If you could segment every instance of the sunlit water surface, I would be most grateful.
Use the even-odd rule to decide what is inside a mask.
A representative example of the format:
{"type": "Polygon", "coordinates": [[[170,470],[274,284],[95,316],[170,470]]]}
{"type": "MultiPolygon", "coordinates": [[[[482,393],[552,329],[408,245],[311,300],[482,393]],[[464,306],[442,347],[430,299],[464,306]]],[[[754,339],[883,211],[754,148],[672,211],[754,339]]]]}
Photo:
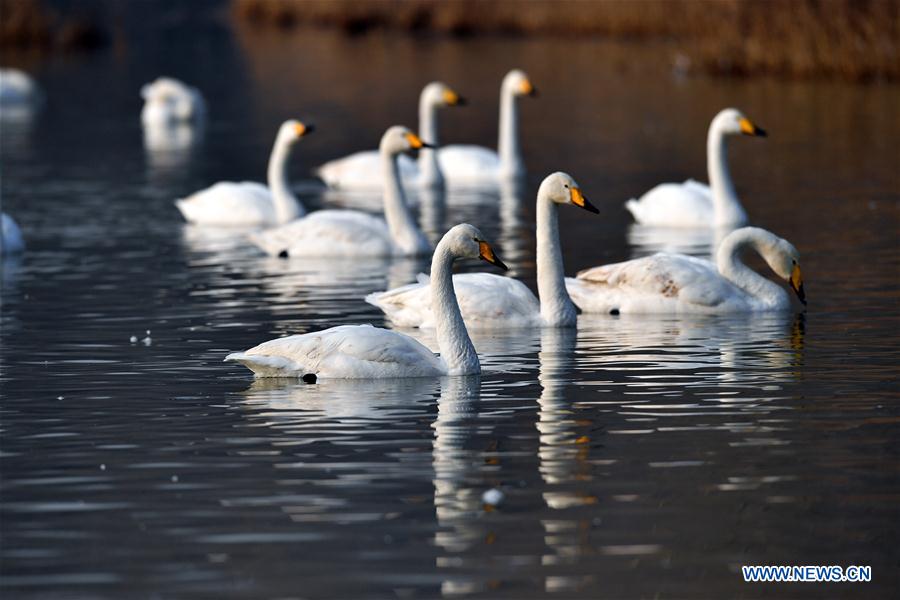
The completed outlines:
{"type": "MultiPolygon", "coordinates": [[[[235,41],[215,26],[202,43],[185,35],[142,41],[114,54],[40,64],[35,72],[48,97],[39,114],[2,123],[2,201],[24,230],[28,253],[3,263],[0,587],[13,597],[430,597],[474,594],[501,597],[718,597],[860,595],[860,585],[749,586],[740,577],[741,564],[864,564],[874,568],[863,594],[888,597],[898,588],[898,300],[898,88],[831,84],[679,79],[604,59],[604,45],[510,39],[455,41],[240,34],[235,41]],[[594,216],[565,206],[560,212],[567,272],[644,253],[669,242],[630,227],[621,202],[663,180],[704,179],[706,123],[721,106],[738,105],[772,132],[769,140],[734,139],[731,167],[752,221],[790,239],[802,252],[809,306],[806,316],[701,318],[581,317],[578,331],[508,332],[473,336],[485,370],[482,377],[358,382],[255,381],[243,367],[223,364],[225,354],[277,336],[347,323],[384,323],[380,312],[361,300],[367,293],[411,281],[426,261],[288,261],[263,257],[233,233],[186,227],[171,201],[221,179],[262,179],[273,133],[284,117],[312,118],[319,130],[298,146],[290,169],[307,203],[351,205],[359,199],[319,196],[307,172],[328,158],[375,145],[385,125],[414,121],[418,88],[441,77],[471,99],[469,108],[445,111],[445,141],[494,142],[496,82],[514,64],[526,68],[543,95],[523,102],[523,140],[530,176],[524,191],[452,199],[446,213],[421,215],[433,234],[466,219],[484,229],[514,273],[534,286],[533,197],[542,175],[561,168],[573,174],[602,215],[594,216]],[[205,129],[144,138],[138,121],[140,85],[161,73],[179,75],[207,93],[212,115],[205,129]],[[481,494],[495,487],[505,495],[500,507],[484,506],[481,494]]],[[[708,241],[685,238],[689,251],[703,255],[708,241]]],[[[434,345],[428,333],[409,332],[434,345]]]]}

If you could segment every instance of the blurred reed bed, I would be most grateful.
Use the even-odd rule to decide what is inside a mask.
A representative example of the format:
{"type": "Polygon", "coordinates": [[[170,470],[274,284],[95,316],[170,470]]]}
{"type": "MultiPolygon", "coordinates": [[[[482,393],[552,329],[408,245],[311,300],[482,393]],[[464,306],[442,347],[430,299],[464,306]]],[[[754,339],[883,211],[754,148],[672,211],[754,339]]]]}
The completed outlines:
{"type": "Polygon", "coordinates": [[[232,0],[234,17],[253,25],[289,28],[303,26],[339,28],[351,35],[378,29],[463,36],[485,34],[576,36],[595,36],[640,42],[661,41],[671,48],[672,66],[680,71],[719,75],[740,76],[767,74],[785,77],[824,77],[863,81],[900,81],[900,0],[493,0],[232,0]]]}
{"type": "Polygon", "coordinates": [[[64,50],[89,50],[106,46],[110,40],[110,35],[93,6],[88,9],[84,3],[72,2],[48,2],[44,0],[0,0],[0,47],[7,49],[37,51],[64,50]]]}

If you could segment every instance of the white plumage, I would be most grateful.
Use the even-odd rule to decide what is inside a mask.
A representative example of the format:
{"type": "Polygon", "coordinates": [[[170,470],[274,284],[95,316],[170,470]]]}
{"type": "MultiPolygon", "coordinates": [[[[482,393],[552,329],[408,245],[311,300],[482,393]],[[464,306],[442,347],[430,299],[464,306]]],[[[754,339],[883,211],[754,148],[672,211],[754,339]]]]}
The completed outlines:
{"type": "Polygon", "coordinates": [[[169,125],[186,122],[196,122],[206,117],[206,104],[199,90],[173,78],[161,77],[152,82],[143,86],[141,92],[144,103],[141,114],[141,121],[146,126],[169,125]]]}
{"type": "Polygon", "coordinates": [[[0,227],[2,227],[2,232],[0,232],[0,254],[7,255],[20,253],[25,249],[24,241],[19,227],[12,217],[5,213],[0,213],[0,227]]]}
{"type": "Polygon", "coordinates": [[[585,312],[620,313],[720,313],[790,310],[792,304],[784,289],[746,267],[738,257],[743,248],[750,247],[756,250],[779,277],[789,281],[801,301],[805,301],[799,266],[799,253],[790,243],[762,229],[748,227],[734,231],[724,239],[717,252],[717,263],[680,254],[661,253],[624,262],[596,267],[580,272],[576,279],[566,279],[568,291],[575,304],[585,312]]]}
{"type": "Polygon", "coordinates": [[[25,107],[38,101],[40,97],[40,92],[38,86],[31,77],[22,71],[15,69],[5,68],[0,70],[0,106],[6,109],[25,107]]]}
{"type": "Polygon", "coordinates": [[[433,279],[431,292],[434,313],[438,316],[437,335],[441,356],[437,357],[425,346],[407,335],[366,325],[340,326],[317,332],[291,336],[269,341],[243,352],[228,355],[225,360],[241,363],[253,371],[257,377],[300,377],[313,375],[317,378],[340,378],[344,379],[410,377],[476,374],[480,372],[480,364],[460,314],[452,283],[452,264],[455,258],[466,257],[470,258],[481,257],[503,267],[477,229],[467,224],[460,224],[446,233],[436,248],[432,262],[433,279]]]}

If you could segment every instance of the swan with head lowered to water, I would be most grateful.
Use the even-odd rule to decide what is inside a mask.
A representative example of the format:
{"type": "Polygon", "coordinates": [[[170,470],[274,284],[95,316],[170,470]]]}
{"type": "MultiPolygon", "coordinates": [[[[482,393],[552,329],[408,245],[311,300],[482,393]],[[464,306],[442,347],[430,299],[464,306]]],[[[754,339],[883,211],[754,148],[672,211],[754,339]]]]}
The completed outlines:
{"type": "Polygon", "coordinates": [[[313,130],[312,126],[293,120],[288,120],[280,126],[268,165],[268,187],[256,182],[221,182],[176,201],[176,205],[186,220],[198,225],[250,227],[272,226],[290,221],[306,214],[305,209],[291,191],[286,176],[286,164],[294,144],[313,130]]]}
{"type": "Polygon", "coordinates": [[[142,124],[146,127],[155,127],[171,125],[182,123],[198,123],[206,117],[206,104],[199,90],[176,79],[167,77],[160,77],[151,83],[144,85],[141,90],[141,95],[144,100],[141,116],[142,124]]]}
{"type": "Polygon", "coordinates": [[[617,314],[636,313],[717,313],[787,311],[792,309],[790,296],[781,286],[750,269],[738,258],[741,251],[748,248],[756,251],[779,277],[787,281],[802,303],[806,303],[797,249],[787,241],[765,230],[754,227],[745,227],[731,232],[718,247],[716,263],[681,254],[661,253],[624,262],[596,267],[580,272],[575,279],[566,279],[566,285],[573,302],[585,312],[617,314]]]}
{"type": "Polygon", "coordinates": [[[720,111],[710,124],[707,141],[707,159],[710,186],[689,179],[683,183],[668,183],[660,184],[648,191],[641,198],[628,200],[625,205],[637,223],[644,225],[678,227],[740,227],[748,222],[747,215],[738,198],[727,166],[726,136],[739,134],[766,137],[766,132],[754,124],[737,109],[730,108],[720,111]]]}
{"type": "MultiPolygon", "coordinates": [[[[545,178],[538,191],[536,206],[537,222],[537,283],[540,300],[519,280],[487,273],[468,273],[454,275],[453,280],[462,315],[468,327],[475,329],[488,329],[547,326],[552,327],[572,327],[576,325],[577,311],[566,290],[558,227],[557,205],[570,204],[597,214],[598,210],[584,198],[576,182],[568,174],[557,172],[545,178]]],[[[419,275],[419,282],[367,296],[366,301],[382,309],[394,324],[403,327],[431,328],[437,326],[430,302],[431,286],[426,275],[419,275]]]]}
{"type": "Polygon", "coordinates": [[[322,378],[348,379],[471,375],[480,373],[480,363],[462,318],[454,291],[452,265],[457,258],[481,258],[501,268],[506,268],[477,228],[467,224],[460,224],[449,230],[437,245],[432,259],[431,298],[433,312],[436,316],[437,340],[441,354],[437,356],[421,343],[402,333],[366,325],[345,325],[311,333],[290,336],[269,341],[243,352],[229,354],[225,360],[240,363],[253,371],[257,377],[299,377],[310,383],[322,378]]]}
{"type": "Polygon", "coordinates": [[[385,218],[381,219],[360,211],[352,210],[321,210],[281,226],[254,233],[250,237],[255,244],[269,255],[284,257],[311,256],[358,257],[413,256],[430,253],[431,247],[412,216],[399,178],[398,157],[401,153],[419,150],[429,146],[406,127],[395,126],[388,129],[382,137],[379,150],[385,185],[383,198],[385,218]]]}
{"type": "MultiPolygon", "coordinates": [[[[380,155],[377,149],[355,153],[345,157],[327,162],[316,169],[315,173],[332,189],[359,191],[381,189],[385,184],[380,155]]],[[[441,108],[448,106],[460,106],[465,104],[465,100],[447,85],[439,82],[432,82],[425,86],[420,94],[419,105],[419,137],[429,144],[437,146],[439,142],[438,113],[441,108]]],[[[437,162],[436,151],[430,148],[422,148],[417,161],[402,155],[398,162],[401,179],[404,184],[428,187],[443,187],[444,179],[437,162]]]]}

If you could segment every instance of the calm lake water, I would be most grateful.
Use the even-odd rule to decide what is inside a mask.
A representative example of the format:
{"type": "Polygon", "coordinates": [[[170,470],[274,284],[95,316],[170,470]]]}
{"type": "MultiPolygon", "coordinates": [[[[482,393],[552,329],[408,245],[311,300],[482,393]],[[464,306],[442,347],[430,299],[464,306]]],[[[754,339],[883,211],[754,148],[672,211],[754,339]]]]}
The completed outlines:
{"type": "Polygon", "coordinates": [[[23,257],[2,262],[0,584],[4,597],[103,598],[423,598],[472,595],[482,597],[888,597],[896,594],[900,561],[900,406],[897,393],[900,182],[898,159],[900,87],[833,83],[684,79],[655,67],[654,50],[559,39],[423,39],[237,32],[204,21],[191,31],[169,29],[164,21],[109,53],[25,64],[46,91],[46,106],[30,121],[2,122],[2,207],[19,221],[29,247],[23,257]],[[285,117],[312,119],[319,130],[298,145],[289,168],[310,204],[352,204],[353,198],[320,197],[309,174],[313,165],[375,145],[386,125],[415,122],[418,91],[429,80],[442,79],[470,99],[469,107],[443,111],[444,141],[495,144],[498,80],[513,65],[527,70],[542,96],[522,101],[522,129],[529,179],[522,196],[453,200],[431,229],[470,220],[496,241],[513,274],[534,285],[533,201],[538,182],[553,169],[570,172],[602,214],[560,209],[566,272],[647,252],[621,204],[661,181],[704,180],[707,122],[721,107],[736,105],[771,133],[766,140],[741,138],[730,143],[731,172],[752,221],[792,241],[801,251],[809,306],[805,316],[704,318],[582,317],[577,331],[510,332],[473,336],[485,370],[482,377],[304,384],[253,380],[248,370],[221,362],[226,354],[277,336],[348,323],[385,324],[381,312],[361,300],[364,294],[409,281],[428,264],[412,260],[352,263],[270,260],[234,236],[185,226],[172,201],[219,180],[262,179],[275,130],[285,117]],[[193,145],[179,150],[146,148],[139,121],[141,84],[167,73],[199,86],[211,104],[209,124],[193,145]],[[743,584],[743,564],[872,565],[869,584],[743,584]],[[506,495],[498,510],[485,510],[480,497],[492,487],[506,495]]]}

